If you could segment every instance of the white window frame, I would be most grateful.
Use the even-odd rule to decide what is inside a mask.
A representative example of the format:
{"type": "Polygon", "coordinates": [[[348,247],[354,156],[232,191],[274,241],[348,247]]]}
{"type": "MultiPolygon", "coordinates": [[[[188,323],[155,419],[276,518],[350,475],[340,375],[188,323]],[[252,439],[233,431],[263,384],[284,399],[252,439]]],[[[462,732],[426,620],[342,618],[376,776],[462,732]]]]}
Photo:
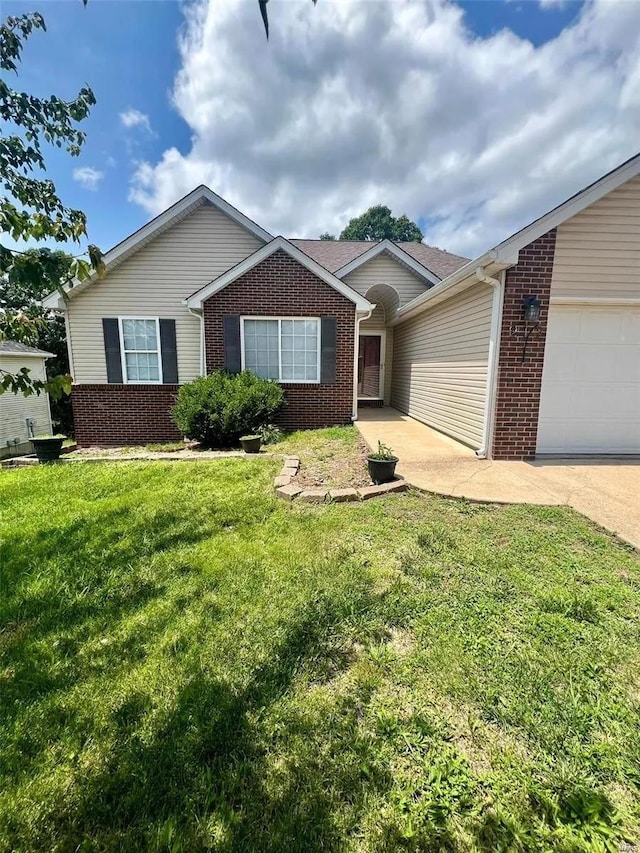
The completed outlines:
{"type": "Polygon", "coordinates": [[[312,385],[319,385],[321,381],[321,318],[316,316],[279,316],[249,315],[240,317],[240,330],[241,368],[245,371],[245,321],[265,320],[278,322],[278,369],[279,377],[276,381],[280,384],[289,385],[303,384],[312,385]],[[282,321],[302,321],[314,320],[317,324],[317,379],[282,379],[282,321]]]}
{"type": "Polygon", "coordinates": [[[159,321],[159,317],[129,316],[118,316],[118,322],[121,357],[123,384],[141,385],[158,384],[163,384],[162,357],[160,333],[159,321]],[[156,333],[157,350],[125,350],[124,342],[123,321],[136,320],[155,321],[156,333]],[[154,353],[158,355],[159,380],[130,380],[128,376],[126,358],[126,352],[149,353],[154,353]]]}

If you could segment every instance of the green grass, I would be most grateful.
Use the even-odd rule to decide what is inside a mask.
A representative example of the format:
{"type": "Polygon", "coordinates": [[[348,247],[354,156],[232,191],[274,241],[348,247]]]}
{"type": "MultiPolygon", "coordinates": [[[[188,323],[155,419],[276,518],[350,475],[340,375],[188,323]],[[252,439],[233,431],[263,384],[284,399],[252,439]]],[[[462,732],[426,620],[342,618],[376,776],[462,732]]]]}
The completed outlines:
{"type": "Polygon", "coordinates": [[[144,446],[144,450],[151,452],[161,452],[168,453],[184,451],[187,447],[184,441],[180,441],[176,442],[152,443],[144,446]]]}
{"type": "Polygon", "coordinates": [[[327,459],[337,451],[348,452],[357,446],[359,433],[354,426],[337,426],[319,430],[300,430],[286,434],[280,442],[270,446],[279,452],[288,453],[308,453],[320,454],[327,459]]]}
{"type": "Polygon", "coordinates": [[[277,460],[231,460],[183,464],[125,462],[10,470],[0,475],[0,851],[305,851],[613,851],[638,834],[640,769],[640,568],[636,554],[569,509],[481,506],[411,494],[356,505],[288,506],[273,499],[271,485],[277,460]]]}

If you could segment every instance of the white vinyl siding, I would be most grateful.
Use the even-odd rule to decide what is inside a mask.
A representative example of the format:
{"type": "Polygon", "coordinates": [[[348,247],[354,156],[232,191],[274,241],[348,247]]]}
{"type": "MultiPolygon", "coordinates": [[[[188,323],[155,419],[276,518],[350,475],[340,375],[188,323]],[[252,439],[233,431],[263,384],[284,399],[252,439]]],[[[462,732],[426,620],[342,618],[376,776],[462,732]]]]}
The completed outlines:
{"type": "Polygon", "coordinates": [[[391,390],[391,404],[401,411],[475,448],[480,447],[483,433],[492,306],[492,289],[486,286],[476,286],[394,327],[393,376],[391,390]]]}
{"type": "Polygon", "coordinates": [[[380,305],[377,304],[370,317],[360,322],[360,328],[363,333],[368,329],[381,330],[385,328],[386,324],[386,318],[384,308],[380,305]]]}
{"type": "MultiPolygon", "coordinates": [[[[387,253],[382,253],[345,276],[344,281],[355,290],[365,296],[370,289],[376,285],[388,285],[394,288],[398,294],[399,299],[398,308],[425,292],[429,287],[428,283],[387,253]]],[[[391,401],[391,395],[393,364],[393,329],[386,324],[393,317],[387,317],[383,306],[379,298],[370,295],[371,301],[377,304],[370,318],[361,322],[359,331],[364,335],[369,330],[387,330],[384,360],[384,404],[389,405],[391,401]]]]}
{"type": "MultiPolygon", "coordinates": [[[[15,443],[16,438],[23,449],[29,449],[26,418],[34,418],[34,434],[47,434],[52,432],[48,394],[44,394],[27,396],[6,392],[0,396],[0,457],[8,451],[7,442],[15,443]]],[[[15,374],[24,367],[29,368],[31,379],[46,379],[44,358],[37,356],[20,356],[0,356],[0,368],[15,374]]]]}
{"type": "Polygon", "coordinates": [[[640,298],[640,176],[632,179],[562,224],[558,225],[551,293],[552,297],[571,297],[640,298]]]}
{"type": "Polygon", "coordinates": [[[182,305],[182,300],[250,255],[262,245],[258,239],[213,206],[205,204],[110,271],[104,280],[98,282],[69,302],[68,310],[74,380],[79,383],[107,383],[107,378],[102,326],[102,319],[122,316],[172,318],[176,320],[176,341],[179,382],[184,383],[200,374],[200,320],[182,305]]]}
{"type": "Polygon", "coordinates": [[[383,252],[344,277],[345,283],[364,296],[371,287],[377,284],[389,284],[399,293],[400,307],[423,293],[428,289],[427,282],[414,273],[394,258],[383,252]]]}

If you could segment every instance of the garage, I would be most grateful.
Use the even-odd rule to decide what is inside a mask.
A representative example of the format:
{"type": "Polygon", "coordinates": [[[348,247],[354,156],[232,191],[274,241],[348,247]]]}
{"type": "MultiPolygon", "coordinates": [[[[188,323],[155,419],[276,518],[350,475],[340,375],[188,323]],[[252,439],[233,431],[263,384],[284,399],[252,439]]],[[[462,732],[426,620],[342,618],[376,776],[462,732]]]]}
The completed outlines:
{"type": "Polygon", "coordinates": [[[549,315],[541,393],[537,446],[539,454],[640,454],[640,302],[627,304],[552,304],[549,315]]]}

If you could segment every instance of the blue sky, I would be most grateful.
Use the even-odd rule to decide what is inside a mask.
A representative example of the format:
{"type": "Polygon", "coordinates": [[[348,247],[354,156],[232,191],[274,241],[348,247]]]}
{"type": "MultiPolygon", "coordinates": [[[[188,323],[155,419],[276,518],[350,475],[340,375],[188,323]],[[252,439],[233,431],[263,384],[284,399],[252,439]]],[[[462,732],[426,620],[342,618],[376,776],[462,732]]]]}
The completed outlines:
{"type": "MultiPolygon", "coordinates": [[[[606,9],[585,10],[580,2],[464,0],[455,6],[438,0],[433,7],[393,0],[354,1],[349,23],[336,24],[348,1],[331,9],[331,0],[270,2],[272,40],[265,44],[256,4],[196,0],[184,6],[163,0],[91,0],[85,9],[80,2],[40,2],[49,30],[30,39],[15,87],[36,93],[71,97],[86,81],[94,90],[98,102],[84,126],[88,140],[77,161],[55,151],[48,156],[48,168],[65,202],[88,213],[90,240],[106,250],[199,182],[206,182],[271,231],[311,237],[325,230],[338,232],[349,217],[378,201],[417,219],[428,228],[427,240],[467,254],[529,220],[631,154],[638,128],[636,103],[623,104],[624,123],[610,105],[612,90],[633,82],[638,42],[628,36],[630,12],[618,23],[606,9]],[[602,36],[605,44],[589,71],[598,82],[590,99],[581,94],[581,63],[594,53],[588,39],[602,36]],[[587,140],[557,181],[559,139],[570,149],[571,137],[587,140]],[[565,109],[558,109],[557,94],[564,84],[577,90],[565,109]],[[615,137],[603,141],[597,133],[603,122],[619,125],[615,137]],[[336,110],[345,113],[338,129],[332,126],[330,89],[336,110]],[[454,68],[464,49],[473,55],[473,63],[454,68]],[[613,75],[614,64],[623,69],[603,85],[602,66],[613,75]],[[404,101],[415,90],[417,109],[404,101]],[[612,24],[608,35],[597,16],[612,24]]],[[[33,6],[4,0],[3,13],[15,15],[33,6]]]]}
{"type": "Polygon", "coordinates": [[[580,0],[573,0],[544,6],[535,0],[482,0],[461,0],[457,3],[464,9],[466,23],[474,32],[483,37],[490,36],[504,28],[510,29],[519,36],[538,46],[554,38],[578,16],[583,4],[580,0]]]}
{"type": "MultiPolygon", "coordinates": [[[[27,44],[18,78],[9,81],[14,87],[40,95],[55,94],[69,99],[86,83],[93,89],[98,103],[82,126],[88,137],[81,154],[76,160],[54,149],[47,154],[47,165],[65,203],[84,210],[89,218],[91,240],[102,247],[109,247],[140,226],[149,217],[140,207],[127,201],[128,181],[135,159],[158,157],[168,144],[187,146],[190,130],[171,107],[170,92],[179,61],[176,36],[183,19],[178,3],[164,0],[92,0],[86,8],[79,2],[48,1],[39,5],[47,25],[47,33],[35,33],[27,44]],[[139,109],[148,115],[154,132],[150,133],[143,128],[125,129],[118,115],[130,109],[139,109]],[[74,169],[89,167],[105,174],[95,191],[84,188],[72,179],[74,169]]],[[[13,14],[33,8],[33,4],[4,2],[3,11],[13,14]]]]}

